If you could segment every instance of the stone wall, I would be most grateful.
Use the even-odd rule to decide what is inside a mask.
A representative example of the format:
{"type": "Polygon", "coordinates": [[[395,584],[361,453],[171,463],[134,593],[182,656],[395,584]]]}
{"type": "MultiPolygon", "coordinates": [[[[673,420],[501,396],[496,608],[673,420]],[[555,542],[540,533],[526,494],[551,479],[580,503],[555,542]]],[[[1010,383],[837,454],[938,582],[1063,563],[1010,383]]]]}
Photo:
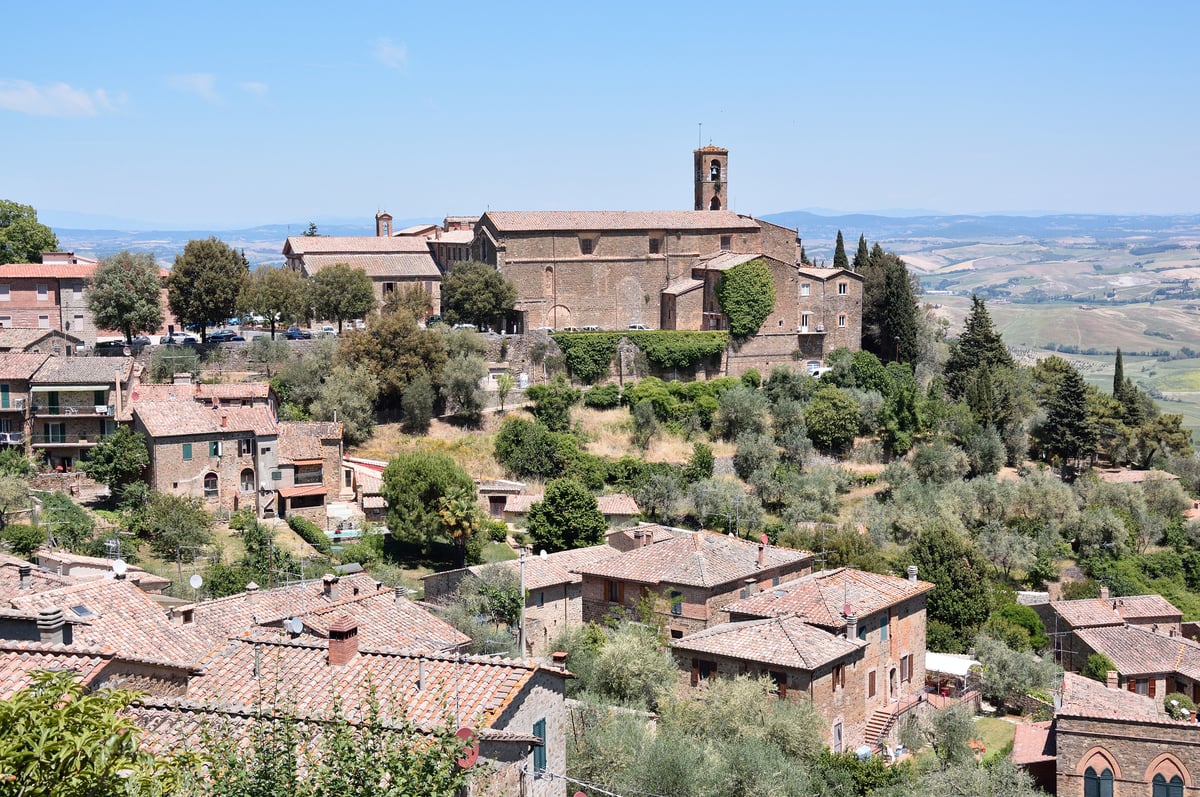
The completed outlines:
{"type": "Polygon", "coordinates": [[[1200,727],[1193,723],[1142,723],[1119,720],[1104,720],[1059,716],[1055,721],[1057,753],[1057,796],[1062,797],[1084,797],[1084,772],[1090,763],[1099,773],[1103,766],[1109,766],[1114,772],[1114,797],[1140,797],[1151,794],[1150,783],[1155,773],[1160,771],[1167,779],[1178,773],[1185,782],[1184,795],[1199,795],[1200,789],[1200,727]]]}
{"type": "MultiPolygon", "coordinates": [[[[534,722],[545,720],[546,769],[550,772],[561,774],[566,772],[567,709],[565,703],[564,678],[539,669],[533,676],[517,698],[511,701],[491,727],[495,729],[520,734],[532,734],[534,722]]],[[[485,742],[480,745],[480,764],[491,764],[491,773],[481,766],[484,773],[476,793],[490,797],[509,797],[516,794],[525,797],[563,797],[566,791],[565,784],[561,778],[534,777],[532,748],[527,744],[485,742]]]]}

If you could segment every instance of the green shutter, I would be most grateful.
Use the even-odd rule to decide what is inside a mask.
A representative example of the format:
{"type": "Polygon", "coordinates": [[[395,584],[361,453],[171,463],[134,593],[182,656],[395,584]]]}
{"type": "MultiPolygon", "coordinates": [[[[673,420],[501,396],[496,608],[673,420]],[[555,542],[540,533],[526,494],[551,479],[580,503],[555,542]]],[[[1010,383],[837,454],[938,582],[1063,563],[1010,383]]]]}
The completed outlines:
{"type": "Polygon", "coordinates": [[[10,388],[8,384],[0,384],[0,408],[6,409],[10,407],[10,388]]]}
{"type": "Polygon", "coordinates": [[[546,738],[546,723],[545,719],[540,719],[533,724],[532,733],[542,739],[541,743],[533,748],[533,762],[535,772],[544,771],[547,765],[546,738]]]}
{"type": "Polygon", "coordinates": [[[209,445],[211,457],[218,457],[220,454],[219,446],[219,442],[215,441],[211,441],[209,445]]]}
{"type": "Polygon", "coordinates": [[[192,443],[185,443],[182,447],[183,460],[192,460],[192,443]]]}

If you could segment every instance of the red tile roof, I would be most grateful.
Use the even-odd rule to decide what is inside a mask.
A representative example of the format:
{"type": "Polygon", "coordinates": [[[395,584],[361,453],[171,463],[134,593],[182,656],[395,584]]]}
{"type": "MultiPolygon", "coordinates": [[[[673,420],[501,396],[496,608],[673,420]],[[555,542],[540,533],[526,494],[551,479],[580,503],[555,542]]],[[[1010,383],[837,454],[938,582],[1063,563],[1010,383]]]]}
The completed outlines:
{"type": "MultiPolygon", "coordinates": [[[[611,557],[620,555],[620,551],[605,544],[547,554],[544,560],[538,554],[526,558],[525,573],[526,590],[539,590],[555,585],[582,582],[582,577],[575,570],[579,567],[611,557]]],[[[519,560],[507,560],[490,564],[478,565],[452,572],[478,574],[489,568],[498,567],[507,569],[519,574],[520,566],[519,560]]],[[[430,575],[438,576],[443,574],[436,573],[430,575]]]]}
{"type": "Polygon", "coordinates": [[[152,438],[244,432],[251,432],[258,436],[272,436],[278,432],[273,412],[268,407],[225,407],[215,408],[188,398],[171,401],[137,401],[132,410],[152,438]]]}
{"type": "Polygon", "coordinates": [[[1020,723],[1016,724],[1011,757],[1014,764],[1025,765],[1056,760],[1055,743],[1052,720],[1042,722],[1028,723],[1020,723]]]}
{"type": "Polygon", "coordinates": [[[556,230],[574,231],[631,230],[733,230],[756,231],[761,228],[754,219],[729,211],[490,211],[481,216],[481,222],[488,220],[502,234],[506,232],[532,232],[556,230]]]}
{"type": "Polygon", "coordinates": [[[55,589],[75,583],[73,579],[42,570],[32,563],[22,559],[4,554],[0,554],[0,601],[7,605],[10,598],[55,589]],[[30,587],[22,589],[20,582],[19,567],[30,566],[30,587]]]}
{"type": "Polygon", "coordinates": [[[812,671],[831,663],[853,656],[868,643],[858,640],[848,640],[807,624],[798,617],[788,615],[758,620],[720,624],[672,641],[672,647],[676,649],[756,662],[798,670],[812,671]]]}
{"type": "Polygon", "coordinates": [[[37,642],[0,639],[0,699],[7,699],[30,684],[30,676],[34,671],[49,670],[73,670],[79,673],[85,685],[90,684],[112,658],[111,652],[64,645],[53,645],[37,642]]]}
{"type": "Polygon", "coordinates": [[[51,356],[33,376],[32,383],[39,385],[69,385],[114,384],[118,376],[123,381],[127,379],[133,364],[133,357],[105,357],[51,356]]]}
{"type": "Polygon", "coordinates": [[[777,567],[800,564],[812,559],[811,553],[767,545],[763,551],[764,563],[759,565],[759,545],[736,538],[700,531],[678,538],[633,550],[621,555],[576,568],[582,575],[624,580],[647,584],[671,584],[710,587],[737,582],[777,567]]]}
{"type": "Polygon", "coordinates": [[[442,275],[430,253],[426,251],[422,253],[353,254],[308,254],[304,256],[304,270],[311,276],[322,269],[337,264],[343,264],[362,270],[371,278],[403,277],[428,279],[432,281],[440,281],[442,275]]]}
{"type": "Polygon", "coordinates": [[[632,516],[638,514],[640,510],[635,500],[630,495],[617,493],[597,496],[598,510],[604,515],[632,516]]]}
{"type": "Polygon", "coordinates": [[[26,611],[35,611],[52,607],[62,608],[66,618],[74,623],[74,640],[78,646],[110,649],[123,659],[153,662],[179,668],[191,668],[201,658],[209,647],[186,627],[173,624],[168,620],[160,606],[146,593],[126,580],[97,579],[37,593],[13,596],[7,601],[14,608],[26,611]]]}
{"type": "MultiPolygon", "coordinates": [[[[682,529],[649,523],[639,523],[632,526],[611,531],[607,535],[607,539],[611,540],[619,536],[631,541],[636,540],[638,534],[651,536],[651,542],[657,543],[688,535],[693,532],[682,529]]],[[[622,549],[628,547],[627,543],[622,549]]]]}
{"type": "Polygon", "coordinates": [[[351,618],[357,625],[359,644],[368,648],[432,653],[449,652],[460,649],[470,642],[470,638],[430,612],[390,589],[366,596],[356,596],[298,615],[311,638],[327,638],[334,622],[341,617],[351,618]]]}
{"type": "Polygon", "coordinates": [[[268,399],[271,388],[267,382],[244,382],[240,383],[199,383],[192,387],[196,400],[210,400],[214,397],[225,399],[268,399]]]}
{"type": "Polygon", "coordinates": [[[1141,695],[1122,689],[1111,689],[1104,684],[1074,673],[1066,672],[1061,690],[1061,703],[1056,712],[1056,716],[1060,716],[1159,724],[1179,724],[1167,715],[1159,699],[1141,695]]]}
{"type": "Polygon", "coordinates": [[[316,422],[282,421],[277,424],[278,436],[279,460],[282,465],[299,460],[321,460],[324,455],[322,441],[340,441],[342,437],[342,424],[333,422],[316,422]]]}
{"type": "Polygon", "coordinates": [[[1073,628],[1121,625],[1129,621],[1162,619],[1177,622],[1181,619],[1181,612],[1159,594],[1109,598],[1094,598],[1051,602],[1052,609],[1073,628]]]}
{"type": "Polygon", "coordinates": [[[12,351],[0,353],[0,379],[9,380],[29,380],[50,355],[42,352],[23,352],[12,351]]]}
{"type": "Polygon", "coordinates": [[[286,239],[284,252],[299,255],[337,255],[368,254],[410,253],[428,253],[427,241],[423,238],[407,236],[291,236],[286,239]]]}
{"type": "Polygon", "coordinates": [[[91,264],[46,263],[23,263],[19,264],[6,264],[0,265],[0,280],[17,278],[74,279],[86,279],[91,277],[95,270],[95,266],[91,264]]]}
{"type": "Polygon", "coordinates": [[[845,626],[843,611],[846,605],[860,618],[933,590],[934,584],[922,581],[911,582],[906,579],[848,568],[839,569],[816,572],[773,587],[765,587],[754,595],[731,603],[724,609],[732,614],[766,617],[789,613],[793,613],[811,623],[829,628],[839,629],[845,626]]]}
{"type": "Polygon", "coordinates": [[[1108,656],[1121,674],[1127,677],[1172,673],[1178,673],[1194,681],[1200,681],[1200,644],[1179,636],[1172,637],[1135,625],[1076,628],[1075,635],[1093,650],[1108,656]]]}

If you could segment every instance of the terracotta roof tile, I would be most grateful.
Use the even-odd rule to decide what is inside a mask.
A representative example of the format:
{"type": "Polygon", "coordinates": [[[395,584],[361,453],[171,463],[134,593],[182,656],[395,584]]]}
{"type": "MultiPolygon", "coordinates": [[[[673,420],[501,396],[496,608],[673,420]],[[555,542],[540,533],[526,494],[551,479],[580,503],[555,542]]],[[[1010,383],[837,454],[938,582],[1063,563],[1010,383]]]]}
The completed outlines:
{"type": "Polygon", "coordinates": [[[344,264],[361,269],[370,277],[376,278],[397,277],[415,277],[440,280],[442,275],[430,253],[426,251],[422,253],[405,253],[334,255],[308,254],[303,257],[304,269],[311,276],[322,269],[337,264],[344,264]]]}
{"type": "Polygon", "coordinates": [[[179,398],[174,401],[139,401],[134,404],[132,411],[153,438],[240,432],[252,432],[258,436],[272,436],[278,432],[273,412],[268,407],[223,407],[217,408],[186,398],[179,398]]]}
{"type": "Polygon", "coordinates": [[[1160,700],[1121,689],[1111,689],[1104,684],[1068,671],[1064,675],[1060,704],[1056,710],[1056,716],[1063,716],[1131,722],[1178,724],[1165,713],[1160,700]]]}
{"type": "Polygon", "coordinates": [[[703,653],[785,667],[790,669],[811,671],[833,662],[852,656],[868,643],[858,640],[848,640],[815,627],[794,616],[787,615],[765,619],[721,624],[672,641],[672,647],[681,650],[703,653]]]}
{"type": "Polygon", "coordinates": [[[86,279],[91,277],[95,270],[95,264],[45,263],[22,263],[20,264],[6,264],[0,265],[0,280],[18,278],[73,279],[86,279]]]}
{"type": "Polygon", "coordinates": [[[481,221],[488,220],[502,234],[506,232],[533,232],[545,230],[565,230],[592,231],[615,230],[736,230],[758,231],[761,227],[755,220],[729,211],[490,211],[481,216],[481,221]]]}
{"type": "Polygon", "coordinates": [[[386,590],[363,596],[354,596],[299,615],[308,635],[313,638],[327,638],[336,620],[343,617],[357,624],[359,644],[369,648],[433,653],[453,651],[461,648],[470,642],[470,638],[430,612],[404,597],[397,596],[393,590],[386,590]]]}
{"type": "Polygon", "coordinates": [[[1074,632],[1078,638],[1094,650],[1108,656],[1121,674],[1128,677],[1176,672],[1194,681],[1200,681],[1200,644],[1179,636],[1172,637],[1135,625],[1121,625],[1101,627],[1079,628],[1074,632]]]}
{"type": "Polygon", "coordinates": [[[682,537],[633,550],[621,555],[577,568],[577,572],[587,575],[650,584],[672,584],[711,587],[741,580],[773,568],[812,560],[811,553],[773,546],[765,546],[763,566],[758,564],[759,544],[708,532],[695,532],[682,537]]]}
{"type": "Polygon", "coordinates": [[[764,617],[793,613],[811,623],[829,628],[839,629],[845,626],[843,611],[846,604],[861,618],[931,590],[935,585],[922,581],[910,582],[906,579],[848,568],[816,572],[773,587],[765,587],[754,595],[734,602],[725,607],[725,611],[735,614],[764,617]]]}
{"type": "Polygon", "coordinates": [[[64,645],[49,645],[38,642],[4,640],[0,639],[0,699],[7,699],[30,684],[30,677],[33,672],[48,670],[72,670],[79,673],[85,686],[92,681],[112,658],[111,654],[98,650],[78,648],[64,645]]]}
{"type": "Polygon", "coordinates": [[[631,496],[617,493],[597,496],[598,510],[605,515],[619,515],[632,516],[638,514],[640,510],[636,502],[631,496]]]}
{"type": "Polygon", "coordinates": [[[284,464],[298,460],[319,460],[323,458],[323,441],[340,441],[342,437],[341,423],[324,422],[282,421],[277,423],[279,454],[279,461],[284,464]]]}
{"type": "MultiPolygon", "coordinates": [[[[638,523],[632,526],[614,530],[609,532],[605,537],[610,541],[619,536],[635,542],[637,535],[651,535],[651,543],[658,543],[688,535],[694,532],[683,529],[650,523],[638,523]]],[[[622,546],[623,550],[628,546],[622,546]]]]}
{"type": "Polygon", "coordinates": [[[1049,604],[1056,613],[1070,625],[1075,628],[1121,625],[1128,621],[1164,618],[1179,621],[1182,612],[1159,595],[1153,594],[1102,599],[1096,598],[1065,601],[1053,601],[1049,604]]]}
{"type": "Polygon", "coordinates": [[[1055,743],[1052,719],[1042,722],[1016,724],[1011,757],[1014,764],[1025,765],[1056,760],[1055,743]]]}
{"type": "Polygon", "coordinates": [[[334,255],[408,253],[428,253],[427,239],[409,236],[291,236],[286,239],[285,250],[298,255],[334,255]]]}
{"type": "Polygon", "coordinates": [[[73,579],[40,569],[36,564],[4,554],[0,554],[0,602],[7,604],[10,598],[56,589],[76,583],[73,579]],[[21,588],[19,569],[22,565],[31,567],[30,586],[26,588],[21,588]]]}
{"type": "Polygon", "coordinates": [[[197,400],[205,401],[215,397],[225,399],[268,399],[271,387],[267,382],[241,382],[239,383],[222,383],[218,384],[202,383],[193,386],[194,396],[197,400]]]}
{"type": "MultiPolygon", "coordinates": [[[[527,558],[525,568],[526,590],[539,590],[555,585],[582,582],[582,577],[574,570],[585,565],[612,557],[621,555],[620,551],[607,545],[599,545],[548,554],[545,559],[535,555],[527,558]]],[[[491,564],[477,565],[462,570],[477,575],[488,568],[501,567],[519,574],[520,566],[519,560],[507,560],[491,564]]]]}
{"type": "Polygon", "coordinates": [[[33,376],[32,383],[36,385],[113,384],[119,372],[122,381],[128,378],[133,361],[132,357],[77,357],[51,356],[33,376]]]}
{"type": "MultiPolygon", "coordinates": [[[[29,380],[50,355],[42,352],[28,352],[8,351],[0,354],[0,379],[9,380],[29,380]]],[[[0,348],[4,348],[1,343],[0,348]]]]}

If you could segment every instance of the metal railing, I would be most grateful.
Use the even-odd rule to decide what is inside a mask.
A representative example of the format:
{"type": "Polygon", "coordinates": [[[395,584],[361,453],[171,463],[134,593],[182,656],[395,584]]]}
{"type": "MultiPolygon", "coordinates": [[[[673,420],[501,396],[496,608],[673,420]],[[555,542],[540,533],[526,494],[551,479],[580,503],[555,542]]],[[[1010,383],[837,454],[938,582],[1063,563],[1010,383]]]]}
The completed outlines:
{"type": "Polygon", "coordinates": [[[89,433],[69,432],[70,433],[33,434],[30,439],[33,445],[89,445],[94,444],[109,436],[109,433],[87,432],[89,433]]]}
{"type": "Polygon", "coordinates": [[[50,416],[88,416],[111,417],[115,411],[115,405],[100,405],[88,404],[68,405],[64,404],[56,405],[46,405],[34,404],[32,410],[35,415],[50,416]]]}

